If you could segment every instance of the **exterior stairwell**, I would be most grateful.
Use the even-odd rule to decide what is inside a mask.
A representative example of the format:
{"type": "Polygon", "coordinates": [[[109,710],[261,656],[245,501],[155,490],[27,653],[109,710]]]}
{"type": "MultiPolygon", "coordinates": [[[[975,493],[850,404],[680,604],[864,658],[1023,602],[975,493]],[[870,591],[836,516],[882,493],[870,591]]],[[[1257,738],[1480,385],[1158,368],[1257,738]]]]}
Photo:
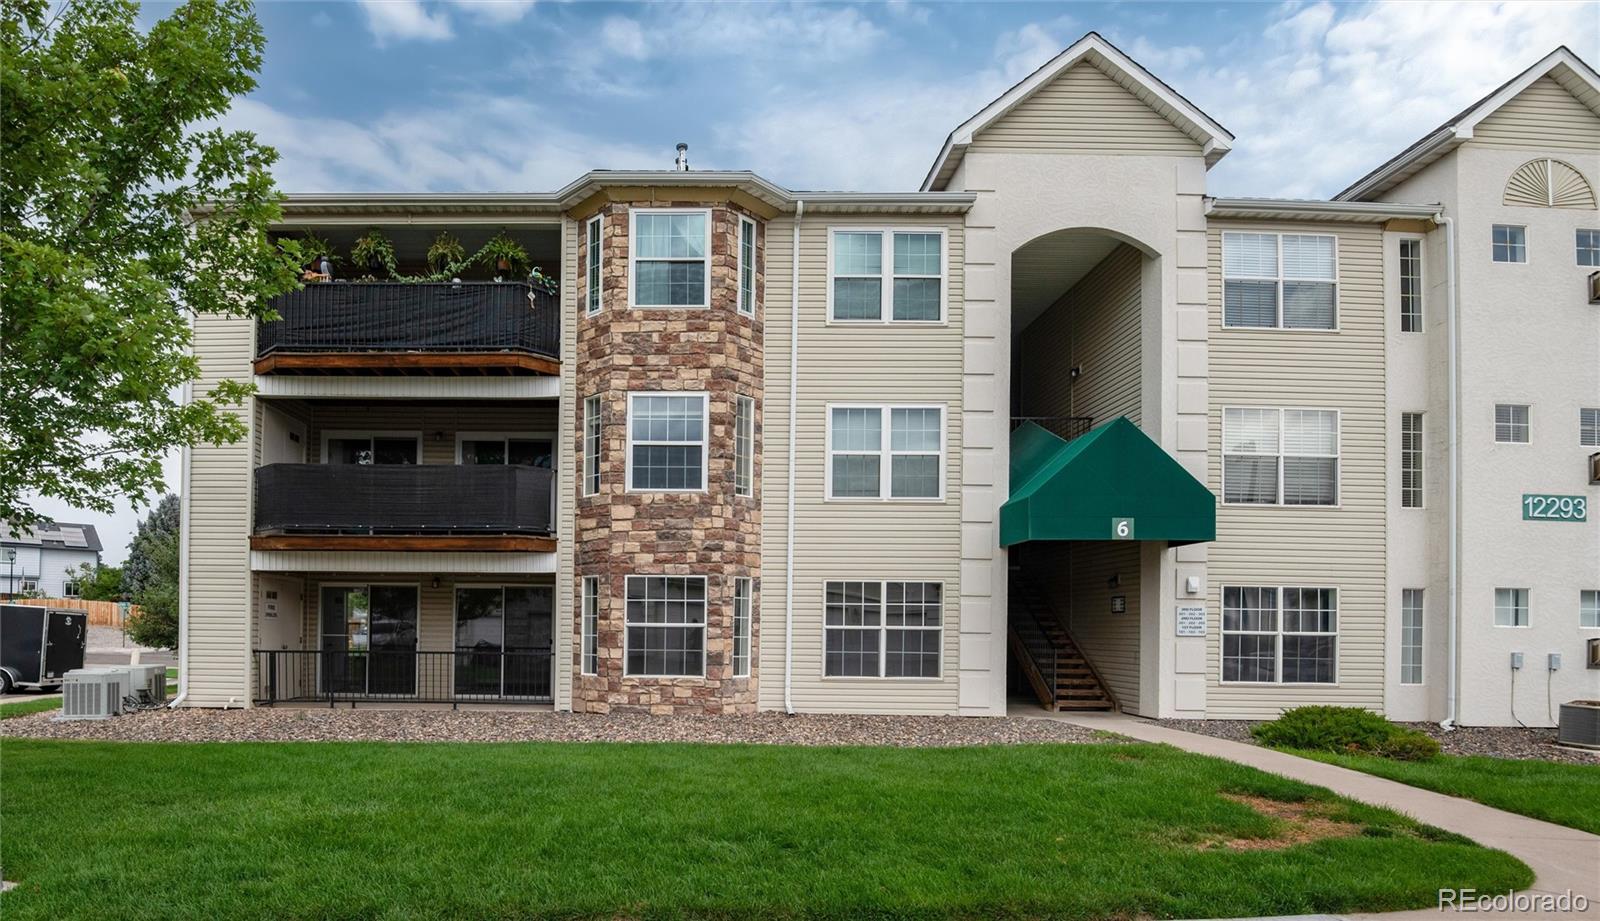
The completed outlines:
{"type": "Polygon", "coordinates": [[[1051,710],[1116,710],[1118,705],[1093,667],[1061,624],[1046,595],[1025,580],[1013,578],[1010,585],[1008,613],[1008,640],[1013,654],[1019,662],[1030,686],[1044,708],[1051,710]]]}

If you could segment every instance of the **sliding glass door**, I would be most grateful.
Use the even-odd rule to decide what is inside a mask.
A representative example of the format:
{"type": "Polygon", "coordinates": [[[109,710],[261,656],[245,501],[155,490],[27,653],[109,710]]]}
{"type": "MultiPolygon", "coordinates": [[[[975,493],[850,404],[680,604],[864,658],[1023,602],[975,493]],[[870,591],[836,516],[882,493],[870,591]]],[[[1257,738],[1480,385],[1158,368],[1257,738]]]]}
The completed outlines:
{"type": "Polygon", "coordinates": [[[457,695],[503,697],[546,697],[550,695],[551,652],[554,597],[552,586],[471,586],[456,589],[455,647],[455,688],[457,695]]]}
{"type": "Polygon", "coordinates": [[[321,681],[323,693],[363,695],[413,696],[416,692],[419,591],[416,585],[324,585],[320,594],[321,681]]]}

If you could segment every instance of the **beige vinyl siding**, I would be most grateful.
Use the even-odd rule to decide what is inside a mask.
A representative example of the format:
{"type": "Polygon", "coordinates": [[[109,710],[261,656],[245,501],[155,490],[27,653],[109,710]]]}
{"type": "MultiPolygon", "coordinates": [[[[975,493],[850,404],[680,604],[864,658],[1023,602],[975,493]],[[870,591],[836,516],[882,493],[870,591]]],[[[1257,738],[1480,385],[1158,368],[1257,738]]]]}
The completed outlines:
{"type": "Polygon", "coordinates": [[[1141,285],[1142,253],[1126,244],[1119,246],[1028,327],[1021,338],[1022,360],[1017,373],[1021,380],[1023,416],[1089,416],[1098,423],[1124,416],[1139,425],[1141,393],[1141,285]],[[1081,366],[1085,373],[1075,382],[1069,373],[1072,366],[1081,366]]]}
{"type": "Polygon", "coordinates": [[[1209,546],[1207,563],[1209,718],[1264,718],[1295,705],[1324,703],[1380,709],[1383,705],[1386,544],[1385,465],[1385,358],[1381,227],[1338,224],[1227,222],[1212,220],[1209,235],[1209,489],[1222,496],[1221,424],[1223,407],[1324,408],[1340,411],[1339,506],[1301,508],[1218,504],[1216,541],[1209,546]],[[1221,588],[1231,586],[1330,586],[1338,589],[1338,684],[1221,684],[1221,588]],[[1338,236],[1338,331],[1223,329],[1222,322],[1221,234],[1230,231],[1326,233],[1338,236]]]}
{"type": "MultiPolygon", "coordinates": [[[[247,694],[247,650],[253,593],[248,568],[248,535],[251,506],[252,437],[224,445],[201,444],[190,449],[186,500],[188,504],[188,558],[183,589],[187,606],[187,706],[242,705],[247,694]]],[[[195,396],[205,396],[221,379],[250,380],[254,325],[249,319],[201,315],[194,320],[194,351],[200,363],[200,378],[192,385],[195,396]]],[[[226,410],[253,424],[256,414],[253,398],[244,405],[226,410]]]]}
{"type": "Polygon", "coordinates": [[[1140,99],[1094,66],[1082,63],[1067,70],[974,136],[971,149],[998,152],[1133,155],[1200,155],[1200,145],[1140,99]]]}
{"type": "MultiPolygon", "coordinates": [[[[963,227],[959,219],[900,216],[819,216],[802,221],[794,609],[793,701],[801,711],[951,713],[957,712],[959,602],[963,281],[963,227]],[[940,680],[823,678],[823,593],[826,580],[935,580],[943,583],[943,656],[940,680]],[[943,227],[947,235],[947,324],[935,326],[827,325],[826,318],[828,228],[848,227],[943,227]],[[927,503],[826,501],[825,492],[827,403],[939,403],[945,408],[945,500],[927,503]]],[[[763,436],[760,705],[769,710],[783,707],[787,460],[788,452],[792,219],[771,220],[767,229],[764,361],[766,377],[763,436]]]]}
{"type": "Polygon", "coordinates": [[[1600,150],[1600,118],[1550,76],[1538,80],[1474,126],[1472,143],[1490,146],[1574,151],[1592,154],[1600,150]]]}
{"type": "Polygon", "coordinates": [[[448,403],[415,404],[390,401],[360,402],[319,403],[312,406],[309,429],[308,461],[312,463],[322,462],[324,438],[329,431],[418,432],[422,440],[420,460],[424,464],[456,464],[457,433],[469,432],[518,433],[555,437],[558,411],[555,401],[456,404],[448,403]]]}

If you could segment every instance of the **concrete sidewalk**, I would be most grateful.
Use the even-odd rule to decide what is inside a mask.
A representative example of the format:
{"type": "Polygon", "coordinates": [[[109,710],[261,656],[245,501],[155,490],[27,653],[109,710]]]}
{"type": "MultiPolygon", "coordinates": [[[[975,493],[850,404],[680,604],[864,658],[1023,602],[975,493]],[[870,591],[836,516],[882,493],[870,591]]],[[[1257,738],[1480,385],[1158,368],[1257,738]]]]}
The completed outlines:
{"type": "MultiPolygon", "coordinates": [[[[1325,788],[1346,797],[1406,814],[1421,822],[1468,837],[1482,845],[1508,852],[1531,867],[1537,879],[1527,893],[1560,895],[1569,890],[1588,899],[1588,911],[1561,913],[1518,912],[1492,913],[1494,918],[1600,919],[1600,836],[1502,811],[1467,800],[1447,796],[1348,769],[1252,745],[1166,728],[1139,718],[1106,713],[1053,713],[1025,705],[1012,705],[1010,716],[1063,720],[1084,727],[1116,733],[1142,741],[1167,744],[1194,753],[1228,760],[1325,788]]],[[[1455,913],[1431,908],[1417,911],[1347,916],[1366,919],[1436,919],[1455,913]]]]}

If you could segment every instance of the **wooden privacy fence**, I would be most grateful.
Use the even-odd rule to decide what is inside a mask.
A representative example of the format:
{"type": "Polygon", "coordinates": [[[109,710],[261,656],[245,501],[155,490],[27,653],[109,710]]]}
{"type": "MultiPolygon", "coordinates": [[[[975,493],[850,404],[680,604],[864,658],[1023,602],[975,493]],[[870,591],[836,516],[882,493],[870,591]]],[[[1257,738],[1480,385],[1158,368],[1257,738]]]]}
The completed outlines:
{"type": "MultiPolygon", "coordinates": [[[[72,599],[54,599],[32,598],[30,599],[14,599],[13,603],[63,609],[82,610],[88,612],[89,625],[122,627],[122,614],[119,602],[72,599]]],[[[127,612],[130,617],[141,610],[138,605],[130,605],[127,612]]]]}

